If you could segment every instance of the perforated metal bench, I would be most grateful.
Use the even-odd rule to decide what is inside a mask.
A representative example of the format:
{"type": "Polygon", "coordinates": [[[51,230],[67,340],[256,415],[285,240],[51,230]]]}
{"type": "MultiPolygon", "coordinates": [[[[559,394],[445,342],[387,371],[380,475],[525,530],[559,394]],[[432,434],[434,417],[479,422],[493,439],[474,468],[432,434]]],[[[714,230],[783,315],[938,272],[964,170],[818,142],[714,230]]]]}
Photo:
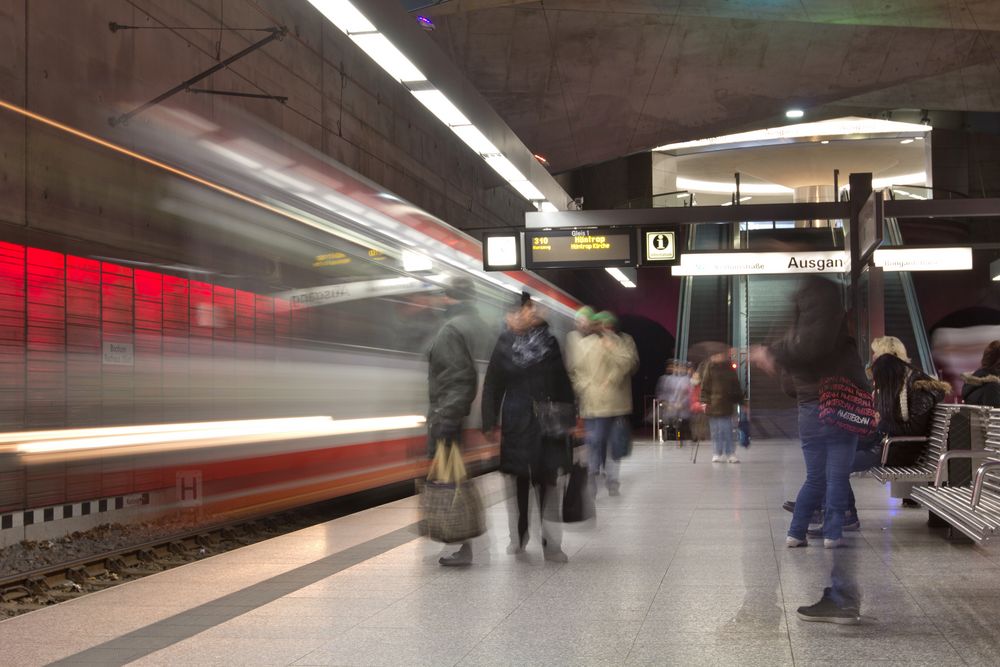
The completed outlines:
{"type": "Polygon", "coordinates": [[[985,448],[981,450],[955,450],[942,453],[939,457],[933,486],[922,487],[912,490],[913,499],[977,543],[985,544],[1000,535],[1000,409],[991,409],[985,421],[987,425],[985,448]],[[971,485],[957,486],[946,486],[948,461],[963,458],[983,460],[973,477],[971,485]]]}
{"type": "Polygon", "coordinates": [[[939,457],[946,451],[951,419],[961,408],[974,406],[962,406],[954,404],[938,404],[935,408],[930,430],[927,436],[910,436],[888,437],[883,440],[881,465],[873,467],[868,473],[882,484],[892,482],[929,482],[934,479],[939,457]],[[917,446],[912,443],[925,443],[923,450],[914,464],[910,466],[888,466],[887,461],[893,447],[902,445],[917,446]]]}

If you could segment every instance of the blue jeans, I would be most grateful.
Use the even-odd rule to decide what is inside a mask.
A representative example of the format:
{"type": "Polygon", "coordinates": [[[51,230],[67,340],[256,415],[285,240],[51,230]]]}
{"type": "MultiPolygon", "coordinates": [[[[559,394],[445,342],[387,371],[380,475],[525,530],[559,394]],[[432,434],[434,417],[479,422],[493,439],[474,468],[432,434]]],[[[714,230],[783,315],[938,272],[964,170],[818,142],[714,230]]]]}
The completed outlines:
{"type": "Polygon", "coordinates": [[[708,416],[711,435],[713,440],[714,454],[718,456],[729,456],[735,453],[735,444],[733,436],[733,426],[732,415],[719,417],[715,416],[708,416]]]}
{"type": "Polygon", "coordinates": [[[826,539],[838,539],[842,537],[842,528],[850,491],[849,478],[857,445],[857,436],[834,426],[820,423],[818,402],[799,405],[798,423],[806,469],[806,479],[798,494],[788,535],[797,539],[805,539],[810,519],[814,511],[825,505],[823,532],[826,539]]]}
{"type": "Polygon", "coordinates": [[[608,488],[617,488],[619,484],[619,468],[620,452],[616,452],[613,443],[619,438],[628,435],[620,430],[627,427],[626,419],[617,417],[606,417],[588,418],[584,420],[586,442],[588,449],[588,462],[589,472],[592,477],[596,475],[603,465],[605,471],[608,488]],[[606,456],[610,451],[611,457],[606,456]]]}

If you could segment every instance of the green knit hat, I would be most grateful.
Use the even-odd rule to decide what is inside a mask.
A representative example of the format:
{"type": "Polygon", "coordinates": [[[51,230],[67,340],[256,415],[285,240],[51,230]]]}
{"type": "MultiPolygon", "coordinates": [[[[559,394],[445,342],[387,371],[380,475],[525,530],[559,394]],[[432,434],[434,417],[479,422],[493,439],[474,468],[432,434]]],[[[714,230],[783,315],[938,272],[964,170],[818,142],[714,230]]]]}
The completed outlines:
{"type": "Polygon", "coordinates": [[[595,313],[592,307],[585,305],[578,310],[575,314],[576,319],[582,318],[588,320],[593,320],[595,313]]]}
{"type": "Polygon", "coordinates": [[[609,311],[600,311],[592,317],[592,321],[598,324],[606,324],[612,326],[617,326],[617,317],[609,311]]]}

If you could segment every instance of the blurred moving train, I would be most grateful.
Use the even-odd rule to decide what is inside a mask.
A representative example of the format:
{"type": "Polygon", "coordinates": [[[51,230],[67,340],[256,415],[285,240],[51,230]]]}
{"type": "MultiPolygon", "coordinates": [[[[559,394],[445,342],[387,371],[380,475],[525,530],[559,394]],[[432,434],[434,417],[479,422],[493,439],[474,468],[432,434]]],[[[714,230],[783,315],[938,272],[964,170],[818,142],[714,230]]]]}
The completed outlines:
{"type": "MultiPolygon", "coordinates": [[[[426,470],[426,348],[442,322],[441,286],[458,274],[472,278],[479,314],[500,333],[503,305],[523,289],[534,293],[559,337],[571,326],[575,300],[530,272],[484,273],[479,243],[330,159],[232,111],[224,126],[179,109],[158,108],[115,143],[0,101],[0,113],[27,117],[44,184],[28,183],[31,216],[27,225],[0,224],[0,541],[0,545],[102,523],[133,520],[192,506],[205,519],[258,514],[411,479],[426,470]]],[[[467,426],[469,457],[490,460],[497,450],[478,435],[477,404],[467,426]]]]}

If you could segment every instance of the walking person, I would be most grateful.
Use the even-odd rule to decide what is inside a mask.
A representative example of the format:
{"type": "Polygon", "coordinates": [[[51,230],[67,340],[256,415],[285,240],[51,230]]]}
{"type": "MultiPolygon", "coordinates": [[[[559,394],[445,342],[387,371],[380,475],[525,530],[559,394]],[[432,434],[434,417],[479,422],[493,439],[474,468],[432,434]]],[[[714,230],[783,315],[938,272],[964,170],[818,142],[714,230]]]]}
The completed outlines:
{"type": "Polygon", "coordinates": [[[517,516],[508,553],[522,553],[528,541],[530,490],[535,489],[540,514],[544,557],[547,561],[567,562],[568,558],[561,548],[561,532],[557,518],[559,499],[555,497],[554,489],[559,469],[569,465],[569,448],[566,439],[543,435],[539,414],[549,406],[567,406],[571,419],[574,395],[558,343],[527,293],[523,293],[509,308],[506,317],[506,328],[501,334],[492,353],[484,382],[482,406],[483,432],[495,441],[498,423],[500,434],[500,470],[514,478],[517,516]]]}
{"type": "Polygon", "coordinates": [[[713,354],[702,381],[701,399],[705,404],[705,414],[707,415],[714,448],[713,462],[740,463],[735,453],[735,443],[733,435],[733,420],[737,408],[744,398],[737,374],[725,352],[718,352],[713,354]]]}
{"type": "MultiPolygon", "coordinates": [[[[787,547],[807,547],[807,534],[810,518],[825,502],[826,511],[823,526],[824,547],[829,548],[841,547],[844,543],[842,533],[849,492],[849,476],[857,446],[858,435],[820,415],[821,387],[825,381],[838,380],[856,387],[859,392],[871,391],[855,343],[848,333],[848,324],[838,284],[819,277],[809,277],[794,295],[792,324],[784,336],[767,346],[755,346],[750,353],[752,361],[771,375],[780,371],[792,385],[797,400],[799,432],[806,469],[806,479],[798,494],[786,539],[787,547]]],[[[831,586],[825,590],[819,603],[798,609],[799,618],[804,620],[854,624],[859,620],[860,594],[853,569],[835,567],[831,574],[831,586]]]]}
{"type": "Polygon", "coordinates": [[[595,494],[597,473],[603,465],[609,495],[616,496],[620,494],[619,466],[621,458],[625,455],[630,437],[629,417],[632,411],[631,377],[638,367],[638,352],[630,335],[616,331],[617,320],[611,312],[603,311],[594,316],[595,335],[582,339],[578,354],[574,355],[571,373],[578,398],[580,416],[584,419],[590,471],[595,494]]]}
{"type": "Polygon", "coordinates": [[[691,389],[691,382],[685,363],[678,361],[669,361],[666,367],[666,373],[658,379],[656,390],[656,398],[660,404],[660,419],[663,425],[673,429],[679,442],[683,439],[683,434],[689,430],[688,425],[690,417],[691,389]]]}
{"type": "MultiPolygon", "coordinates": [[[[438,445],[461,445],[464,418],[469,414],[477,393],[478,379],[476,359],[485,357],[484,344],[487,328],[474,306],[475,289],[472,281],[464,277],[456,277],[451,281],[440,300],[445,309],[444,323],[432,342],[428,354],[428,368],[429,411],[427,420],[429,435],[429,456],[433,458],[438,445]]],[[[471,543],[465,541],[456,553],[439,558],[439,564],[446,566],[470,565],[473,557],[471,543]]]]}

